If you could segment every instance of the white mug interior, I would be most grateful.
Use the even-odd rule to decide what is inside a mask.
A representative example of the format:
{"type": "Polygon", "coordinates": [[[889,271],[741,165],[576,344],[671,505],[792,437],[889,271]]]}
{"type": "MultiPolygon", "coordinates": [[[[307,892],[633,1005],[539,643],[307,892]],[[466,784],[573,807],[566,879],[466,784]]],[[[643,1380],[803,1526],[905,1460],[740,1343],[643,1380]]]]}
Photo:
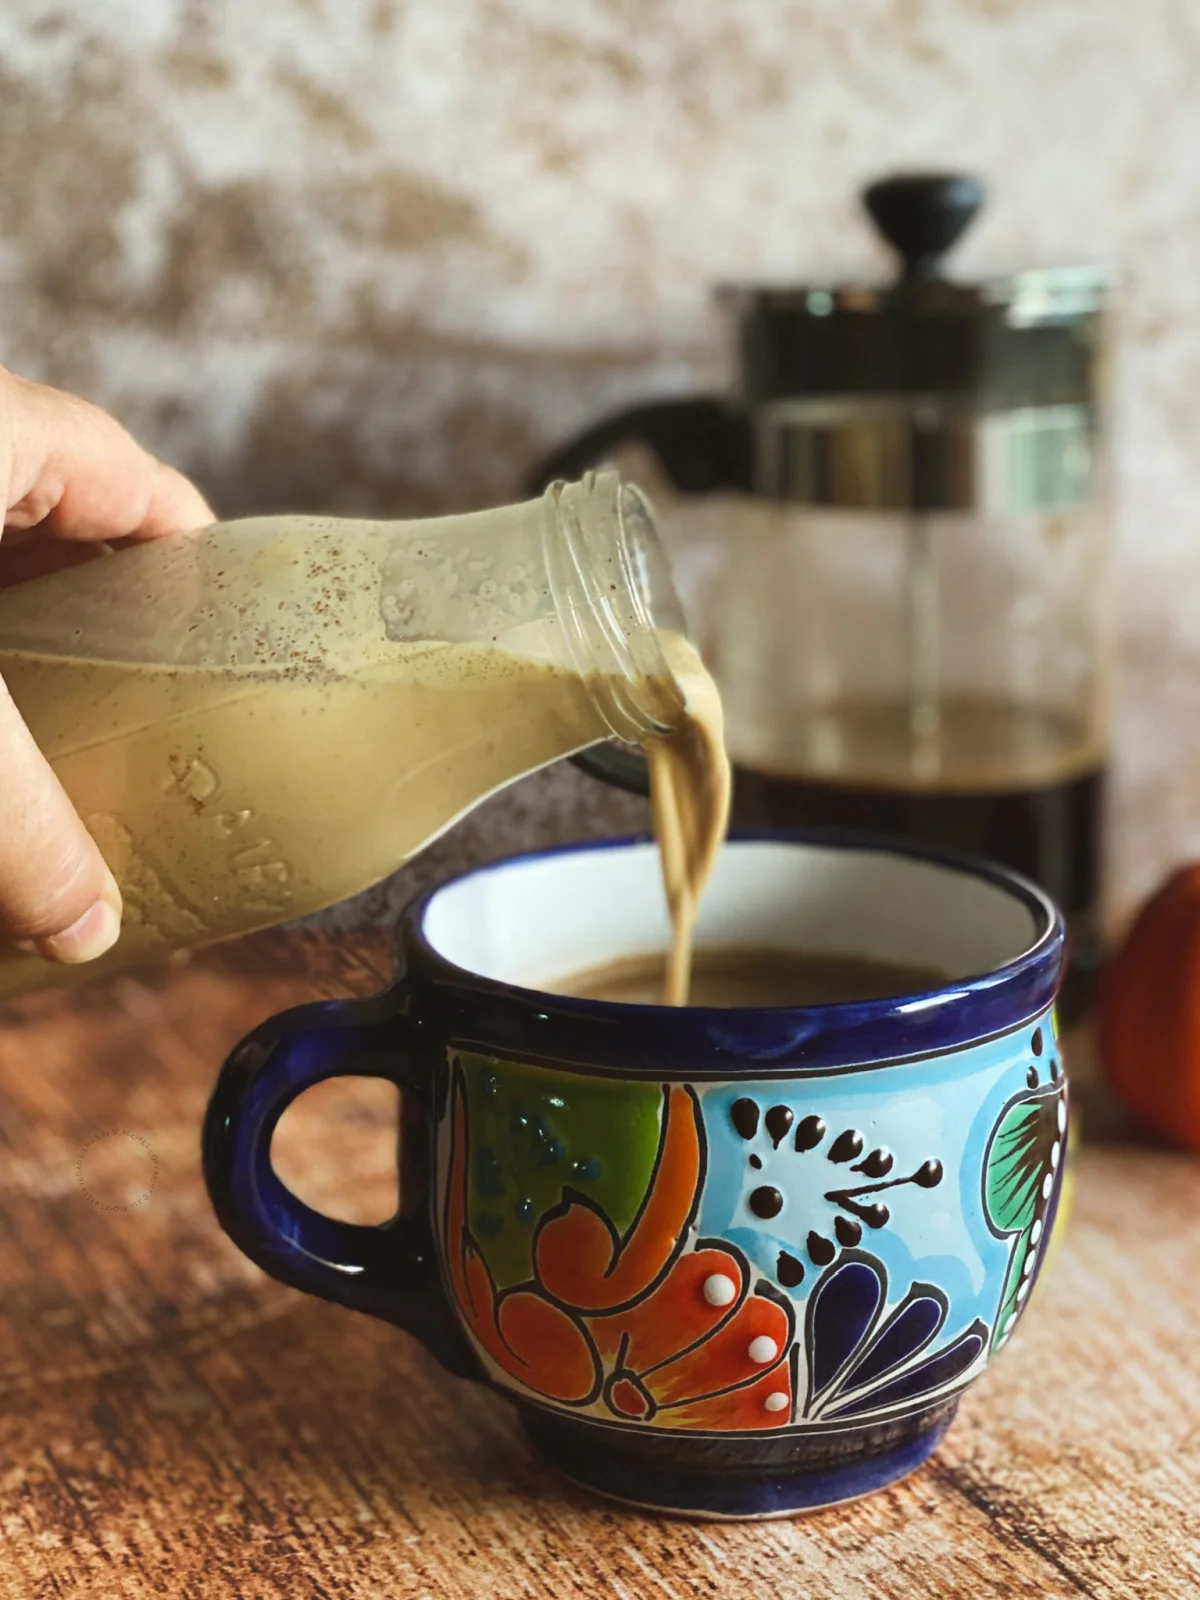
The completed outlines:
{"type": "MultiPolygon", "coordinates": [[[[1019,959],[1044,938],[1053,924],[1055,910],[1045,897],[962,867],[887,849],[780,840],[731,840],[722,851],[701,908],[696,935],[696,948],[745,946],[855,955],[938,970],[951,984],[988,973],[1019,959]]],[[[441,888],[428,901],[423,922],[424,937],[439,955],[459,968],[501,983],[548,991],[568,975],[625,957],[666,951],[670,934],[657,847],[649,841],[522,857],[475,871],[441,888]]]]}

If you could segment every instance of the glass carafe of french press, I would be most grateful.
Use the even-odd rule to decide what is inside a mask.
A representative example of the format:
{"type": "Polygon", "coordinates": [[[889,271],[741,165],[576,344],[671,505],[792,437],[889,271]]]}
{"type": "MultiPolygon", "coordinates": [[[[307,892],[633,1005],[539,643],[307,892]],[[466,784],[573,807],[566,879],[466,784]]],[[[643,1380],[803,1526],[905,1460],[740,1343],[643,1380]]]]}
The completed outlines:
{"type": "Polygon", "coordinates": [[[940,260],[978,210],[981,188],[965,177],[887,179],[865,191],[867,211],[903,261],[898,279],[880,288],[832,284],[723,290],[736,330],[741,377],[737,399],[662,402],[605,422],[542,469],[545,476],[635,438],[651,448],[678,489],[727,495],[726,564],[715,614],[706,623],[737,773],[735,822],[866,829],[947,844],[1000,860],[1039,881],[1066,911],[1074,948],[1068,1012],[1084,997],[1100,952],[1101,820],[1106,758],[1108,478],[1105,430],[1104,314],[1110,276],[1100,268],[1052,268],[969,284],[942,276],[940,260]]]}

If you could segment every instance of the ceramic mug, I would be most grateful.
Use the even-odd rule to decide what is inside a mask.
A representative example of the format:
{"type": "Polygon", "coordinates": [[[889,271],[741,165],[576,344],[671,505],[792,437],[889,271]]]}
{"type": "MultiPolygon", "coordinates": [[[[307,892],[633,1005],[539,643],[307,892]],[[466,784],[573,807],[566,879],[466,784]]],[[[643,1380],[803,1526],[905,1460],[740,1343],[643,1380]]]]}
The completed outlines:
{"type": "Polygon", "coordinates": [[[401,920],[398,979],[378,998],[317,1003],[273,1017],[232,1052],[215,1087],[203,1134],[206,1180],[221,1225],[257,1264],[287,1284],[393,1322],[419,1337],[449,1369],[505,1392],[538,1449],[567,1476],[605,1495],[670,1512],[737,1517],[786,1514],[845,1501],[901,1478],[935,1450],[965,1390],[1010,1337],[1036,1280],[1055,1218],[1066,1150],[1067,1100],[1053,1011],[1064,951],[1061,917],[1040,891],[1004,870],[919,846],[853,837],[754,834],[730,840],[700,914],[699,944],[783,947],[891,959],[950,973],[943,988],[902,998],[779,1009],[668,1009],[562,997],[543,987],[562,975],[667,943],[658,853],[649,841],[604,842],[513,859],[467,874],[423,896],[401,920]],[[316,1214],[286,1189],[269,1164],[270,1137],[281,1112],[310,1085],[342,1073],[382,1076],[412,1097],[426,1134],[415,1156],[428,1192],[416,1212],[375,1228],[316,1214]]]}

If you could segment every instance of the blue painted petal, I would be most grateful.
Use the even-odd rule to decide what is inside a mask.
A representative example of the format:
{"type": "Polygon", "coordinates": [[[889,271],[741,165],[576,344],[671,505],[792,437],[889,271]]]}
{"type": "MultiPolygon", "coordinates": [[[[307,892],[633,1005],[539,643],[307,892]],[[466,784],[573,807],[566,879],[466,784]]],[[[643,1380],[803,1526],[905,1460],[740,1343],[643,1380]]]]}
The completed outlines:
{"type": "Polygon", "coordinates": [[[931,1286],[920,1284],[914,1286],[905,1302],[893,1312],[870,1348],[848,1375],[843,1387],[856,1387],[881,1377],[913,1356],[933,1339],[944,1323],[948,1308],[945,1296],[931,1286]]]}
{"type": "Polygon", "coordinates": [[[845,1418],[876,1412],[897,1403],[931,1393],[948,1384],[967,1370],[983,1349],[987,1339],[987,1327],[978,1320],[971,1328],[943,1350],[890,1382],[866,1395],[831,1408],[824,1415],[845,1418]]]}
{"type": "Polygon", "coordinates": [[[882,1269],[867,1259],[845,1259],[822,1278],[809,1300],[807,1342],[810,1355],[809,1399],[823,1391],[858,1350],[870,1332],[886,1295],[882,1269]]]}

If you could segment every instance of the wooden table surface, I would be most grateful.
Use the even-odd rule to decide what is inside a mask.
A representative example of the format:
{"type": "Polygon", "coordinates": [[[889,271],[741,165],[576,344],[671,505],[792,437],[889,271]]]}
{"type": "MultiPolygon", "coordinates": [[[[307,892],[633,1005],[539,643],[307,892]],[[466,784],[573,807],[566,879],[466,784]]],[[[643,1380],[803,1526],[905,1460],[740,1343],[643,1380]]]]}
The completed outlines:
{"type": "MultiPolygon", "coordinates": [[[[1074,1220],[1014,1345],[969,1395],[939,1455],[912,1479],[863,1503],[803,1519],[751,1525],[703,1525],[649,1518],[586,1498],[537,1463],[503,1401],[446,1375],[420,1347],[392,1328],[305,1297],[262,1276],[217,1229],[202,1188],[197,1134],[214,1071],[235,1039],[274,1009],[322,993],[371,992],[389,968],[385,936],[266,935],[159,975],[36,998],[0,1017],[0,1597],[214,1597],[260,1600],[384,1596],[405,1600],[737,1597],[834,1600],[986,1600],[987,1596],[1196,1597],[1200,1582],[1200,1162],[1132,1145],[1091,1144],[1080,1157],[1074,1220]]],[[[395,1196],[391,1088],[344,1082],[313,1091],[280,1126],[276,1163],[307,1199],[360,1221],[387,1216],[395,1196]]]]}

